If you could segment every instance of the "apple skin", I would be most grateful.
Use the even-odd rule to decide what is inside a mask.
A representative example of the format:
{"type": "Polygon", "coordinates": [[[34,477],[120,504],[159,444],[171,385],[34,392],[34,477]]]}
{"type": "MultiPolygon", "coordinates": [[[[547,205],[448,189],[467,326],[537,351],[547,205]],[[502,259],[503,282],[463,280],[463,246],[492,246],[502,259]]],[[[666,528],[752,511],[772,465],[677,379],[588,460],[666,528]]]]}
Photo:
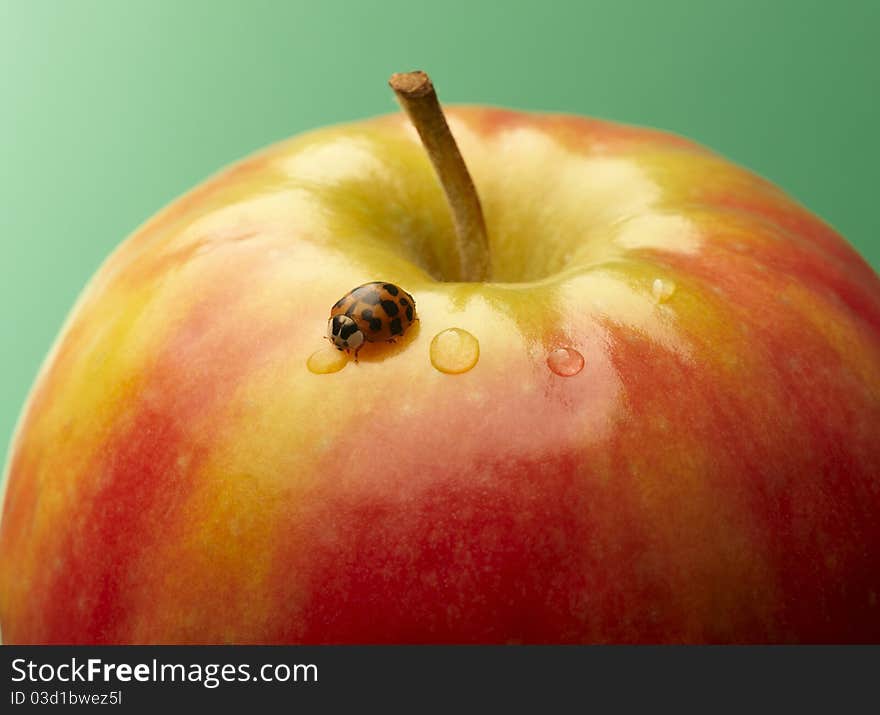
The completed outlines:
{"type": "Polygon", "coordinates": [[[453,229],[444,198],[414,131],[401,114],[322,130],[277,145],[226,170],[159,213],[110,256],[82,295],[37,379],[11,447],[0,535],[0,622],[6,643],[326,643],[877,642],[880,632],[880,280],[838,234],[774,186],[689,141],[659,132],[576,117],[460,107],[449,110],[450,123],[483,201],[492,250],[492,283],[466,284],[437,280],[453,273],[453,229]],[[320,347],[331,305],[352,287],[376,279],[395,282],[415,296],[420,320],[397,345],[369,345],[338,374],[312,375],[306,358],[320,347]],[[466,329],[480,340],[480,360],[467,374],[443,375],[428,359],[431,337],[450,326],[466,329]],[[558,346],[573,346],[586,358],[582,372],[563,378],[547,369],[546,355],[558,346]],[[657,278],[676,289],[663,301],[651,292],[657,278]]]}

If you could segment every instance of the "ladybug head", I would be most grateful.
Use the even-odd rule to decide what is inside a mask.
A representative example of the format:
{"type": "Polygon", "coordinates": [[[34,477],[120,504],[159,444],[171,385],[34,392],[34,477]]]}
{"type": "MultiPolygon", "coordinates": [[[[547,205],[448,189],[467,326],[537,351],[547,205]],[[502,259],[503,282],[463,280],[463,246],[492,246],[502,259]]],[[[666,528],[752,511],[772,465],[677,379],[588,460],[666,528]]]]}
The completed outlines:
{"type": "Polygon", "coordinates": [[[328,322],[328,331],[327,338],[340,350],[357,350],[364,342],[364,336],[353,319],[344,315],[335,315],[328,322]]]}

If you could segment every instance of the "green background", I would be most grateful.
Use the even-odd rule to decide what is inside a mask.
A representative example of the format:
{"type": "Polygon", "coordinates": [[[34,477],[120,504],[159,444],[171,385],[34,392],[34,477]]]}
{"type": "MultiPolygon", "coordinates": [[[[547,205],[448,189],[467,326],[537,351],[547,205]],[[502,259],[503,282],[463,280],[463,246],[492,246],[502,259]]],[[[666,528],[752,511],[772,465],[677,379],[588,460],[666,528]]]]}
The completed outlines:
{"type": "Polygon", "coordinates": [[[530,2],[503,0],[245,2],[0,0],[0,203],[2,350],[0,357],[0,439],[7,440],[40,363],[81,287],[115,245],[159,208],[224,165],[271,142],[309,128],[395,110],[386,80],[393,71],[421,68],[430,72],[443,100],[582,113],[668,129],[695,138],[773,180],[839,229],[876,268],[880,267],[880,221],[877,210],[880,110],[878,95],[880,2],[698,0],[530,2]]]}

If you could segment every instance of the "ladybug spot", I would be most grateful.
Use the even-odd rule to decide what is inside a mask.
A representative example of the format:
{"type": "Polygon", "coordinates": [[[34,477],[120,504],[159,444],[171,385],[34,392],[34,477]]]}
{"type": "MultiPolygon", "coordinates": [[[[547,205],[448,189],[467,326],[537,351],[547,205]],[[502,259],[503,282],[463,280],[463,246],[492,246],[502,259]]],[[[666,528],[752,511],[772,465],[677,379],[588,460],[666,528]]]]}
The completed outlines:
{"type": "Polygon", "coordinates": [[[395,285],[391,284],[384,284],[383,287],[390,295],[395,296],[399,294],[399,289],[395,285]]]}
{"type": "Polygon", "coordinates": [[[411,323],[413,320],[413,311],[412,307],[408,306],[406,308],[406,312],[407,320],[411,323]]]}
{"type": "Polygon", "coordinates": [[[388,316],[393,318],[394,316],[398,315],[399,310],[397,305],[395,302],[386,299],[381,301],[381,305],[384,310],[388,316]]]}
{"type": "Polygon", "coordinates": [[[369,320],[370,331],[376,332],[380,331],[382,326],[382,321],[378,318],[373,318],[369,320]]]}
{"type": "Polygon", "coordinates": [[[400,335],[403,333],[401,321],[399,317],[392,319],[390,326],[390,330],[392,335],[400,335]]]}
{"type": "Polygon", "coordinates": [[[362,319],[366,320],[367,321],[371,321],[373,318],[373,313],[372,309],[367,308],[362,311],[361,314],[362,319]]]}

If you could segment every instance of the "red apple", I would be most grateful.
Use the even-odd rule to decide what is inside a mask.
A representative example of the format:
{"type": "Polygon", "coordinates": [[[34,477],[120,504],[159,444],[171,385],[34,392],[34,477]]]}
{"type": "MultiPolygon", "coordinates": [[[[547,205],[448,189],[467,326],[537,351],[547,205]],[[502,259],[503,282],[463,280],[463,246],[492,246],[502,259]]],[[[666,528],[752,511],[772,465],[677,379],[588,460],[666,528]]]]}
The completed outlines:
{"type": "Polygon", "coordinates": [[[224,171],[155,216],[109,258],[82,295],[36,382],[12,444],[0,535],[0,622],[6,643],[715,642],[880,641],[880,279],[840,236],[774,186],[682,137],[585,118],[457,106],[448,118],[483,205],[489,252],[466,237],[467,187],[447,183],[459,231],[425,150],[406,116],[396,115],[318,131],[279,144],[224,171]],[[351,288],[372,280],[391,281],[414,295],[420,319],[397,344],[369,344],[348,364],[323,339],[331,305],[351,288]]]}

